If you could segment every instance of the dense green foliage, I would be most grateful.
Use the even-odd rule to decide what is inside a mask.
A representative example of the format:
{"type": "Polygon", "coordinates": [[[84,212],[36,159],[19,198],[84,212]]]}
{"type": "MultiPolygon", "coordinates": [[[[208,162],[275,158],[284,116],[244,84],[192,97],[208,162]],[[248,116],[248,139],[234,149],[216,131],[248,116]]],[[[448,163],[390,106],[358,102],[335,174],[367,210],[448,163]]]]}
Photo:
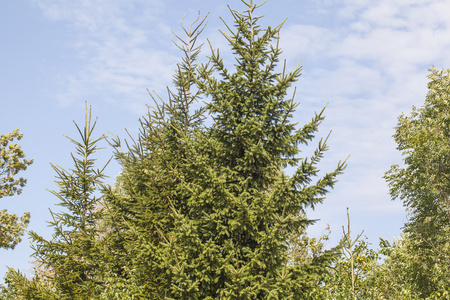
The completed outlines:
{"type": "MultiPolygon", "coordinates": [[[[2,134],[0,138],[0,198],[16,194],[20,194],[27,181],[25,178],[15,176],[20,172],[26,170],[29,165],[33,163],[33,159],[29,160],[25,159],[25,154],[18,144],[9,144],[16,139],[19,140],[24,136],[16,128],[12,133],[6,134],[2,134]]],[[[29,212],[25,212],[23,216],[19,218],[16,214],[9,214],[5,208],[0,211],[0,248],[13,249],[20,241],[26,227],[30,220],[30,216],[29,212]]]]}
{"type": "MultiPolygon", "coordinates": [[[[410,219],[401,238],[391,243],[381,238],[380,251],[373,251],[363,234],[351,235],[350,216],[339,245],[330,249],[326,244],[330,233],[329,229],[319,238],[308,238],[306,228],[314,222],[307,218],[306,209],[321,203],[345,167],[345,162],[320,177],[317,165],[327,150],[326,140],[320,140],[311,158],[300,158],[300,152],[314,137],[323,118],[323,110],[300,128],[292,120],[297,104],[288,92],[301,73],[300,66],[287,73],[285,63],[278,67],[281,51],[278,46],[278,38],[282,25],[261,29],[254,3],[242,1],[247,9],[242,13],[232,10],[233,26],[226,25],[228,32],[224,34],[236,59],[231,68],[213,47],[207,63],[199,64],[201,46],[197,44],[205,24],[200,18],[183,30],[184,36],[176,35],[177,45],[184,55],[173,77],[173,88],[168,90],[168,100],[151,93],[155,105],[140,121],[140,134],[130,142],[116,137],[94,136],[95,125],[87,108],[84,127],[76,126],[81,140],[69,138],[75,146],[72,168],[67,170],[54,165],[59,191],[52,191],[64,210],[52,213],[53,220],[49,224],[54,230],[51,240],[31,231],[36,266],[32,279],[10,268],[0,293],[2,299],[449,299],[449,223],[450,219],[448,178],[450,71],[431,70],[428,96],[422,109],[413,109],[411,117],[401,116],[394,137],[405,158],[403,167],[394,165],[385,177],[390,185],[392,197],[402,199],[410,214],[410,219]],[[112,187],[103,184],[105,167],[97,168],[95,156],[101,142],[107,142],[114,150],[114,158],[123,168],[112,187]],[[288,166],[294,169],[291,176],[284,171],[288,166]]],[[[11,166],[9,176],[25,169],[32,161],[19,161],[23,154],[18,146],[11,147],[15,163],[11,163],[5,149],[12,137],[21,137],[15,132],[2,138],[3,166],[11,166]]],[[[4,179],[6,195],[19,193],[25,179],[4,179]]],[[[19,228],[7,247],[13,247],[28,220],[17,223],[17,218],[10,223],[19,228]]]]}
{"type": "Polygon", "coordinates": [[[409,213],[409,219],[405,227],[405,234],[401,241],[401,246],[394,247],[393,252],[390,252],[389,259],[394,268],[398,268],[399,261],[404,261],[402,268],[402,280],[412,292],[422,298],[435,297],[439,298],[450,293],[450,279],[446,274],[450,266],[450,140],[450,70],[439,71],[433,67],[428,76],[430,80],[428,86],[429,90],[423,106],[417,110],[414,106],[410,117],[404,115],[400,115],[394,138],[398,145],[397,149],[401,151],[404,157],[404,166],[393,165],[385,176],[389,184],[392,197],[402,200],[409,213]],[[437,276],[430,276],[431,272],[437,276]]]}
{"type": "Polygon", "coordinates": [[[97,223],[101,220],[102,210],[100,203],[101,199],[96,196],[102,186],[103,170],[96,170],[92,156],[98,149],[97,144],[103,137],[96,139],[91,137],[96,123],[91,124],[90,112],[86,112],[86,119],[83,131],[76,125],[81,137],[81,142],[69,138],[76,147],[76,153],[71,155],[75,165],[73,169],[68,170],[52,165],[57,175],[56,183],[60,190],[51,192],[60,200],[59,205],[63,207],[64,211],[57,213],[52,212],[53,221],[49,222],[49,226],[54,227],[54,233],[50,241],[33,232],[30,233],[33,243],[34,256],[37,266],[35,272],[35,278],[31,281],[27,281],[21,273],[11,270],[5,281],[10,285],[10,289],[27,298],[50,299],[87,299],[99,294],[101,279],[97,278],[104,259],[102,253],[103,237],[97,223]]]}
{"type": "Polygon", "coordinates": [[[288,264],[288,240],[292,233],[303,231],[312,221],[306,218],[305,209],[322,202],[327,191],[335,184],[337,175],[342,172],[345,164],[339,163],[336,169],[313,182],[319,171],[316,165],[328,148],[325,141],[321,141],[310,159],[299,159],[299,147],[311,141],[323,118],[322,112],[314,116],[311,122],[298,129],[290,120],[297,105],[292,97],[288,97],[288,90],[300,75],[300,67],[289,73],[283,68],[277,72],[279,58],[278,35],[281,25],[273,28],[261,29],[254,13],[257,6],[245,3],[248,9],[243,13],[232,11],[234,27],[226,37],[236,58],[235,71],[229,71],[216,50],[212,50],[208,63],[199,67],[196,63],[200,50],[196,43],[204,22],[185,28],[186,38],[179,38],[179,46],[185,55],[174,76],[174,91],[169,91],[169,101],[155,100],[156,108],[141,120],[141,133],[122,150],[120,138],[109,140],[115,151],[115,157],[124,169],[113,187],[102,186],[103,171],[94,171],[94,162],[91,156],[95,151],[97,141],[91,137],[93,128],[88,117],[84,131],[80,131],[82,142],[72,141],[76,145],[75,168],[67,171],[55,166],[60,191],[54,193],[66,211],[53,214],[51,225],[56,231],[49,242],[33,232],[35,255],[38,266],[35,279],[27,280],[18,272],[11,270],[7,277],[7,293],[66,299],[104,298],[231,299],[307,299],[311,285],[308,279],[316,277],[330,264],[332,255],[323,255],[300,265],[288,264]],[[283,171],[287,165],[298,168],[290,177],[283,171]],[[203,109],[197,104],[201,96],[209,100],[203,109]],[[207,127],[207,117],[214,123],[207,127]]]}
{"type": "Polygon", "coordinates": [[[288,238],[291,232],[303,230],[311,222],[303,214],[305,208],[321,202],[328,189],[333,186],[344,165],[339,163],[337,169],[312,183],[318,172],[316,165],[328,147],[322,141],[311,159],[298,159],[299,146],[310,141],[323,118],[321,112],[301,129],[296,129],[290,120],[296,105],[292,98],[287,98],[287,91],[300,74],[300,67],[289,73],[276,71],[280,50],[277,46],[279,27],[260,29],[253,12],[257,8],[250,3],[245,13],[233,12],[235,30],[229,28],[230,34],[224,34],[230,44],[237,61],[234,72],[228,70],[217,51],[213,50],[208,63],[197,67],[195,62],[200,49],[195,44],[201,26],[188,33],[188,41],[180,40],[185,57],[174,77],[175,92],[169,92],[169,102],[158,103],[158,108],[141,121],[142,128],[139,138],[125,151],[119,150],[120,142],[115,140],[116,156],[123,166],[123,172],[118,181],[118,185],[108,193],[108,204],[113,222],[122,228],[119,240],[127,240],[124,251],[136,259],[124,263],[132,272],[131,276],[143,287],[145,295],[163,295],[168,298],[178,299],[293,298],[305,298],[307,286],[300,278],[313,273],[326,262],[313,260],[308,267],[287,265],[288,238]],[[192,110],[199,95],[211,99],[203,109],[192,110]],[[297,170],[291,178],[282,171],[288,165],[297,166],[297,170]],[[213,126],[207,127],[204,122],[206,113],[213,118],[213,126]]]}

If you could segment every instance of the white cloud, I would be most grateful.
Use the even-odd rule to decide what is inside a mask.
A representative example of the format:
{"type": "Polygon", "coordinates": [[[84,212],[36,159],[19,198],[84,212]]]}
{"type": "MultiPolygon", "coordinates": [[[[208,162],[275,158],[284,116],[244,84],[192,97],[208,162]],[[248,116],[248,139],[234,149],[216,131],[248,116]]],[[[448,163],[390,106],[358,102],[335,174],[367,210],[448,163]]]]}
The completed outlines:
{"type": "MultiPolygon", "coordinates": [[[[324,25],[287,25],[281,36],[281,46],[289,60],[301,58],[306,66],[304,74],[299,82],[299,97],[302,102],[316,107],[318,103],[330,102],[326,115],[323,131],[333,130],[329,156],[321,168],[330,169],[336,161],[345,158],[346,154],[351,154],[348,168],[338,184],[337,188],[312,216],[317,216],[323,220],[313,231],[321,231],[326,223],[331,223],[332,228],[339,229],[339,222],[345,225],[345,206],[349,206],[353,211],[374,217],[403,211],[401,201],[390,202],[387,186],[382,177],[392,163],[399,162],[400,156],[395,149],[396,145],[391,138],[398,115],[403,111],[408,112],[412,105],[422,105],[427,91],[427,69],[433,65],[442,68],[450,67],[448,52],[450,48],[450,1],[403,1],[381,0],[375,1],[349,0],[337,9],[337,19],[332,22],[334,26],[324,25]]],[[[399,226],[404,219],[386,220],[386,225],[399,226]]],[[[321,1],[321,5],[336,8],[336,0],[321,1]]],[[[370,227],[370,217],[357,222],[367,222],[360,227],[370,227]]]]}
{"type": "Polygon", "coordinates": [[[352,12],[343,14],[336,28],[307,25],[293,25],[287,28],[283,34],[282,38],[289,41],[283,41],[283,47],[289,56],[297,54],[317,57],[318,54],[330,57],[347,57],[354,60],[375,60],[384,67],[390,64],[400,65],[419,65],[428,64],[434,60],[445,59],[449,62],[447,56],[441,50],[450,47],[450,20],[445,12],[450,11],[450,1],[395,1],[385,0],[364,2],[359,0],[357,1],[347,1],[347,5],[339,9],[339,12],[346,11],[352,12]]]}
{"type": "Polygon", "coordinates": [[[305,54],[317,57],[325,52],[327,52],[332,45],[337,37],[337,36],[331,29],[310,25],[304,25],[296,24],[291,26],[287,26],[285,30],[282,30],[281,35],[280,44],[287,57],[296,57],[300,52],[303,56],[305,54]]]}
{"type": "Polygon", "coordinates": [[[77,66],[74,74],[61,78],[61,90],[58,96],[60,103],[69,105],[77,101],[83,101],[90,99],[95,102],[99,97],[108,99],[113,103],[121,102],[126,108],[142,107],[136,112],[141,113],[146,109],[144,103],[148,102],[148,97],[142,97],[146,88],[158,90],[163,90],[166,84],[170,83],[173,69],[178,57],[170,52],[173,48],[169,39],[160,40],[160,36],[167,36],[171,33],[158,16],[164,6],[160,0],[146,1],[97,1],[79,0],[77,1],[35,1],[45,16],[49,19],[56,22],[63,22],[73,29],[74,35],[69,46],[75,49],[81,64],[77,66]],[[162,46],[170,51],[164,51],[160,50],[162,46]]]}

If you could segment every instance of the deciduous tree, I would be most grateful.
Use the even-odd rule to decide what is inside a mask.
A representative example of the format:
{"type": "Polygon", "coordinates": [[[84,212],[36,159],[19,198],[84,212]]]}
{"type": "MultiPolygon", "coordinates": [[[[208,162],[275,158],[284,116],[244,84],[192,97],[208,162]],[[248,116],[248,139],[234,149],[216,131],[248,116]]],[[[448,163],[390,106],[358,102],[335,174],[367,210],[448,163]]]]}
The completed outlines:
{"type": "MultiPolygon", "coordinates": [[[[11,144],[15,139],[19,140],[24,136],[16,128],[12,133],[6,134],[2,134],[0,138],[0,198],[8,196],[12,196],[16,194],[20,194],[27,181],[25,178],[21,177],[17,178],[17,174],[22,171],[25,171],[29,165],[33,163],[33,159],[25,159],[25,154],[18,143],[11,144]]],[[[9,248],[13,249],[20,241],[26,227],[30,220],[30,216],[29,212],[25,212],[23,216],[19,218],[16,214],[9,214],[5,208],[0,211],[0,248],[9,248]]]]}
{"type": "Polygon", "coordinates": [[[395,165],[386,173],[385,178],[389,184],[391,197],[402,200],[409,214],[409,219],[405,226],[405,231],[407,238],[405,245],[415,245],[398,251],[396,246],[394,253],[409,253],[416,263],[420,260],[426,265],[412,269],[405,275],[410,277],[411,281],[415,281],[420,296],[424,298],[439,290],[449,292],[450,283],[447,276],[438,280],[431,277],[429,271],[433,269],[439,269],[448,270],[450,266],[450,241],[449,237],[450,229],[450,69],[439,71],[432,67],[429,75],[428,92],[424,105],[420,108],[413,107],[410,117],[403,114],[399,117],[394,138],[398,145],[397,149],[402,152],[404,166],[395,165]],[[444,284],[440,281],[445,278],[444,284]]]}

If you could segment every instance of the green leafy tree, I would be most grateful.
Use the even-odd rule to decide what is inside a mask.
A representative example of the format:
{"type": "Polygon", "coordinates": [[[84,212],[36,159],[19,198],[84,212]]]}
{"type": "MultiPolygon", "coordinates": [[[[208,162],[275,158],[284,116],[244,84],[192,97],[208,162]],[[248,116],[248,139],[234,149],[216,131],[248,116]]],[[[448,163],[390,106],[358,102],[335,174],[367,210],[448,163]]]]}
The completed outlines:
{"type": "Polygon", "coordinates": [[[331,232],[329,226],[319,238],[312,238],[308,237],[305,231],[293,234],[290,239],[290,243],[289,263],[296,266],[309,267],[314,266],[316,270],[304,278],[305,282],[303,284],[309,287],[309,291],[307,299],[312,299],[323,300],[328,299],[332,300],[341,299],[384,299],[379,297],[380,293],[376,286],[382,281],[378,280],[375,284],[378,275],[379,265],[378,261],[380,257],[379,253],[375,250],[371,249],[366,237],[360,233],[354,239],[351,234],[350,218],[347,210],[348,223],[346,230],[343,226],[343,235],[339,244],[335,247],[327,250],[326,244],[329,238],[331,232]]]}
{"type": "Polygon", "coordinates": [[[339,248],[326,249],[326,245],[331,231],[328,226],[320,237],[309,237],[305,230],[298,232],[293,232],[289,239],[289,244],[288,265],[303,269],[303,276],[299,276],[297,280],[301,282],[303,289],[308,293],[302,298],[315,299],[329,299],[330,294],[328,281],[329,282],[332,275],[334,262],[340,257],[340,253],[339,248]]]}
{"type": "MultiPolygon", "coordinates": [[[[17,143],[11,144],[15,139],[19,140],[24,136],[16,128],[12,133],[6,134],[2,134],[0,138],[0,198],[16,194],[20,194],[27,181],[27,180],[22,177],[17,178],[17,174],[22,171],[25,171],[29,165],[33,163],[33,159],[29,160],[25,159],[25,154],[21,148],[17,143]]],[[[23,216],[19,218],[16,214],[9,214],[5,208],[0,211],[0,248],[8,248],[13,249],[20,241],[26,227],[30,220],[30,216],[29,212],[25,212],[23,216]]]]}
{"type": "Polygon", "coordinates": [[[392,198],[402,200],[409,214],[409,219],[405,226],[407,241],[406,245],[415,245],[398,251],[402,253],[408,253],[410,257],[424,263],[416,268],[411,268],[407,275],[414,284],[421,298],[425,298],[438,291],[449,293],[450,283],[447,276],[438,279],[434,276],[430,276],[430,270],[439,269],[448,270],[450,266],[450,141],[450,69],[439,71],[432,67],[428,76],[430,80],[428,86],[429,90],[423,106],[418,109],[413,107],[411,116],[400,115],[394,137],[404,158],[404,166],[393,165],[389,171],[385,174],[385,178],[389,184],[392,198]]]}
{"type": "Polygon", "coordinates": [[[347,210],[347,215],[348,221],[347,228],[343,228],[343,235],[338,246],[327,250],[326,243],[331,232],[329,226],[326,230],[319,238],[310,238],[304,231],[299,234],[294,233],[290,240],[290,258],[289,263],[294,265],[307,266],[316,260],[322,261],[322,264],[314,264],[321,269],[312,274],[305,283],[309,285],[310,291],[307,298],[320,300],[331,299],[404,299],[402,298],[389,297],[383,298],[387,294],[385,288],[392,288],[380,266],[381,252],[371,249],[366,237],[364,237],[362,232],[355,237],[352,237],[350,225],[350,218],[347,210]],[[325,256],[329,258],[324,260],[325,256]]]}
{"type": "Polygon", "coordinates": [[[234,20],[234,30],[227,26],[231,34],[223,34],[230,44],[237,61],[234,72],[227,70],[218,52],[213,50],[208,64],[197,67],[196,59],[200,49],[195,45],[202,24],[186,29],[187,40],[180,39],[180,48],[186,54],[174,77],[175,92],[169,91],[169,102],[159,101],[149,115],[141,120],[141,134],[126,150],[121,150],[121,142],[117,139],[111,142],[117,149],[116,156],[124,168],[115,187],[110,189],[107,204],[112,224],[120,224],[114,238],[125,247],[117,254],[118,260],[123,262],[125,276],[137,281],[148,297],[166,297],[170,299],[251,299],[264,298],[271,299],[308,298],[309,288],[304,278],[318,273],[319,259],[308,265],[292,266],[288,264],[288,239],[292,232],[302,230],[314,221],[305,218],[305,209],[320,204],[345,166],[341,162],[336,169],[313,182],[319,171],[316,166],[327,149],[326,140],[322,141],[310,159],[299,159],[300,147],[312,140],[323,118],[323,111],[313,117],[312,121],[297,130],[291,120],[297,105],[288,95],[288,90],[300,75],[300,67],[291,72],[276,71],[281,51],[278,47],[278,36],[281,26],[261,30],[254,12],[258,6],[242,1],[248,9],[243,13],[231,10],[234,20]],[[209,100],[204,109],[195,104],[201,95],[209,100]],[[292,176],[286,175],[283,170],[288,166],[298,167],[292,176]],[[208,113],[214,123],[208,127],[204,121],[208,113]]]}
{"type": "Polygon", "coordinates": [[[421,246],[422,242],[416,238],[412,238],[408,233],[403,233],[401,237],[392,243],[382,239],[380,243],[381,248],[380,255],[384,256],[384,260],[373,273],[371,277],[372,285],[376,290],[378,299],[449,299],[449,292],[441,288],[448,286],[448,282],[447,275],[448,271],[443,264],[429,264],[437,258],[430,250],[421,246]]]}
{"type": "Polygon", "coordinates": [[[340,256],[334,262],[327,277],[324,281],[327,292],[325,299],[380,299],[378,296],[379,294],[374,284],[374,280],[378,267],[379,253],[375,250],[371,249],[366,237],[363,236],[363,232],[359,233],[354,239],[351,233],[350,218],[347,207],[347,229],[343,228],[343,235],[338,248],[340,252],[340,256]]]}

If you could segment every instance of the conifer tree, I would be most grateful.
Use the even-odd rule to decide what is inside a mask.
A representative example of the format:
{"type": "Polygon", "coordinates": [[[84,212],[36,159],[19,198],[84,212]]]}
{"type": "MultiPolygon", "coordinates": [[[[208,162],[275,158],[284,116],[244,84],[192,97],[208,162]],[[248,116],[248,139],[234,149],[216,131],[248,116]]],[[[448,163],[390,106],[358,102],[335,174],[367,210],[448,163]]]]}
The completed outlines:
{"type": "Polygon", "coordinates": [[[56,173],[56,181],[59,191],[51,191],[60,200],[59,204],[64,210],[60,212],[51,212],[53,220],[48,224],[55,229],[52,238],[47,240],[34,231],[30,233],[33,243],[34,256],[37,265],[34,278],[28,280],[22,273],[10,269],[5,279],[9,286],[3,293],[23,297],[30,299],[89,299],[94,298],[102,292],[104,278],[101,273],[103,257],[102,236],[98,229],[97,223],[102,213],[100,202],[102,196],[98,193],[102,188],[104,177],[104,168],[96,170],[94,154],[98,149],[98,142],[102,140],[104,136],[94,139],[93,134],[96,123],[91,121],[91,114],[86,107],[85,124],[83,130],[75,123],[81,138],[81,142],[71,138],[68,139],[76,146],[76,152],[72,156],[74,168],[67,170],[55,165],[51,165],[56,173]]]}
{"type": "Polygon", "coordinates": [[[308,298],[305,277],[321,270],[327,259],[317,259],[307,265],[291,267],[287,264],[288,238],[292,232],[302,230],[313,222],[305,217],[305,210],[323,201],[325,195],[345,166],[341,162],[336,169],[313,182],[319,171],[316,165],[328,148],[325,141],[320,141],[318,147],[310,159],[301,159],[299,146],[311,141],[323,118],[323,111],[313,117],[312,121],[297,130],[291,120],[297,105],[288,95],[288,90],[300,75],[300,67],[291,72],[276,70],[281,52],[278,46],[278,36],[281,26],[261,30],[254,12],[259,6],[243,1],[248,9],[243,13],[231,10],[234,21],[234,30],[227,26],[231,34],[224,34],[230,44],[237,61],[235,72],[228,71],[217,51],[213,50],[208,64],[197,67],[195,62],[200,49],[195,45],[201,26],[186,31],[187,41],[180,39],[185,56],[174,78],[175,92],[169,92],[169,101],[160,103],[141,122],[142,129],[139,138],[125,151],[120,150],[120,140],[112,142],[118,150],[116,156],[124,167],[116,188],[109,191],[108,202],[113,222],[124,227],[120,239],[128,242],[120,257],[132,256],[134,261],[126,266],[132,275],[146,290],[147,295],[157,295],[171,299],[251,299],[308,298]],[[192,112],[192,107],[199,96],[207,97],[208,103],[203,110],[192,112]],[[296,172],[291,176],[284,173],[285,166],[297,166],[296,172]],[[214,124],[208,128],[202,121],[209,114],[214,124]]]}
{"type": "Polygon", "coordinates": [[[320,204],[346,165],[340,161],[336,169],[319,178],[317,165],[328,147],[322,139],[310,158],[300,158],[300,147],[313,140],[323,118],[323,110],[298,130],[292,120],[297,104],[287,93],[300,75],[301,67],[287,73],[286,64],[278,71],[279,56],[278,37],[282,25],[261,29],[255,11],[259,6],[242,0],[247,9],[242,13],[230,9],[235,27],[226,25],[230,33],[224,33],[236,58],[235,70],[229,72],[218,51],[212,50],[208,63],[200,65],[196,62],[201,51],[197,41],[206,21],[199,19],[187,28],[183,27],[186,38],[176,36],[184,56],[174,75],[174,89],[169,89],[167,102],[153,94],[156,106],[140,121],[141,133],[123,148],[121,139],[115,137],[108,142],[115,148],[115,157],[123,168],[114,186],[102,188],[103,170],[95,171],[91,157],[98,141],[91,138],[93,128],[88,117],[81,143],[73,140],[82,159],[74,157],[75,170],[65,171],[56,166],[60,191],[55,193],[67,211],[53,215],[54,238],[48,241],[34,233],[36,257],[50,272],[27,281],[17,272],[9,276],[11,287],[7,292],[22,289],[22,294],[33,293],[41,298],[200,299],[311,299],[313,284],[330,262],[331,251],[301,264],[289,264],[289,239],[293,233],[300,232],[314,222],[306,217],[306,208],[320,204]],[[284,173],[287,166],[297,167],[292,176],[284,173]],[[100,206],[96,191],[102,189],[105,194],[100,206]],[[198,101],[203,98],[207,104],[202,108],[198,101]]]}
{"type": "Polygon", "coordinates": [[[186,39],[176,36],[179,41],[175,44],[183,51],[184,56],[176,71],[174,78],[175,91],[168,90],[169,101],[165,102],[155,94],[150,94],[155,101],[156,108],[149,111],[148,115],[140,120],[141,128],[139,137],[126,147],[126,151],[121,148],[121,142],[119,138],[112,139],[111,144],[116,150],[116,158],[123,168],[116,184],[107,191],[108,218],[110,226],[119,229],[111,231],[115,245],[121,249],[115,253],[115,258],[123,272],[121,281],[144,287],[145,295],[165,295],[171,292],[171,264],[167,255],[167,248],[161,246],[176,226],[177,218],[187,214],[189,208],[188,201],[193,196],[188,185],[202,173],[197,164],[208,164],[197,152],[204,135],[202,126],[204,109],[197,106],[200,91],[195,88],[197,58],[201,50],[196,41],[204,27],[205,20],[198,19],[188,27],[183,27],[186,39]],[[131,265],[129,257],[134,257],[131,265]]]}

